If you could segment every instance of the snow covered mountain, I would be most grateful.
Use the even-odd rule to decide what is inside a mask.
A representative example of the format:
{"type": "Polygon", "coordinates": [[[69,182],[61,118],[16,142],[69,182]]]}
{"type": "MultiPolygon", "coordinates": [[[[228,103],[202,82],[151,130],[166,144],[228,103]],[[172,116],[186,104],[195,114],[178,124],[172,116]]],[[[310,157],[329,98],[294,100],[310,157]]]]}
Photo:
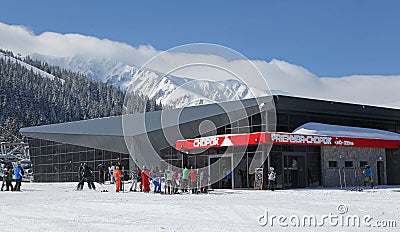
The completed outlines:
{"type": "Polygon", "coordinates": [[[128,65],[111,59],[97,58],[88,58],[83,56],[67,57],[53,57],[35,54],[30,57],[65,68],[72,71],[81,73],[92,79],[98,80],[113,85],[118,86],[122,89],[134,92],[134,93],[146,95],[151,98],[155,98],[167,107],[177,108],[192,105],[206,104],[214,102],[222,102],[232,100],[245,99],[268,94],[268,92],[252,88],[250,89],[244,84],[236,80],[215,81],[205,80],[197,80],[189,78],[178,77],[170,75],[164,75],[155,71],[149,70],[141,70],[137,67],[128,65]]]}
{"type": "Polygon", "coordinates": [[[146,94],[150,97],[154,97],[159,100],[165,105],[169,105],[174,108],[178,108],[182,106],[187,106],[205,104],[216,102],[223,102],[231,100],[236,100],[250,98],[257,96],[266,95],[268,91],[261,91],[253,88],[249,88],[244,84],[236,80],[215,81],[205,80],[199,80],[188,78],[184,78],[172,76],[165,76],[159,73],[148,71],[142,71],[136,75],[131,84],[130,91],[146,94]]]}
{"type": "Polygon", "coordinates": [[[74,72],[80,73],[85,75],[89,78],[113,85],[118,86],[122,89],[127,89],[132,78],[137,69],[136,67],[131,67],[115,60],[102,58],[90,58],[82,56],[68,57],[55,57],[38,54],[34,54],[30,56],[34,59],[40,60],[49,63],[49,64],[59,66],[74,72]]]}

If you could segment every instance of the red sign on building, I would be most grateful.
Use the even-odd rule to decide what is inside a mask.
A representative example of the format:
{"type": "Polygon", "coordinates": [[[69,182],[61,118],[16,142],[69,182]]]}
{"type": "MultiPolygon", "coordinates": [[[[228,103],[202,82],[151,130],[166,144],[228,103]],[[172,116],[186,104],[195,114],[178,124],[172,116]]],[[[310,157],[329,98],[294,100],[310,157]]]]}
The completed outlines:
{"type": "Polygon", "coordinates": [[[264,144],[293,145],[316,146],[335,146],[358,147],[392,148],[400,148],[400,140],[385,140],[381,139],[359,138],[341,137],[329,136],[311,135],[276,132],[257,132],[259,133],[241,134],[234,134],[220,135],[183,140],[176,140],[176,150],[189,150],[224,147],[241,146],[264,144]]]}

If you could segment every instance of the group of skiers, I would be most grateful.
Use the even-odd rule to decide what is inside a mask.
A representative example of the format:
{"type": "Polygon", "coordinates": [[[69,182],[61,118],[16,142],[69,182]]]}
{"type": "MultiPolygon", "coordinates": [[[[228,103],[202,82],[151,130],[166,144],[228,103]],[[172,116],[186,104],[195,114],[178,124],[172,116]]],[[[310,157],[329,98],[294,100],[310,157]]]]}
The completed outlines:
{"type": "Polygon", "coordinates": [[[173,170],[170,164],[164,172],[157,170],[151,171],[144,166],[142,170],[137,169],[131,171],[131,179],[132,183],[129,191],[135,191],[150,192],[150,184],[154,185],[153,189],[154,193],[161,193],[162,191],[161,187],[163,181],[165,186],[164,191],[165,194],[175,194],[179,193],[179,189],[182,192],[187,192],[191,191],[193,193],[206,193],[208,190],[208,174],[206,175],[204,171],[200,171],[200,175],[197,170],[192,167],[189,170],[186,166],[182,171],[182,172],[178,169],[173,170]],[[139,189],[136,188],[139,182],[139,189]]]}
{"type": "MultiPolygon", "coordinates": [[[[210,180],[208,173],[204,170],[199,171],[191,166],[189,170],[186,166],[185,168],[172,170],[172,166],[168,165],[167,169],[163,172],[158,170],[158,167],[154,170],[150,170],[146,167],[144,165],[141,171],[138,167],[134,170],[130,170],[129,176],[131,181],[131,185],[128,191],[138,192],[136,191],[145,192],[150,192],[151,190],[150,185],[153,185],[153,189],[154,193],[162,193],[162,183],[164,183],[164,194],[172,194],[192,192],[192,194],[201,193],[207,193],[210,180]]],[[[112,162],[108,168],[110,179],[110,183],[115,185],[115,191],[118,192],[122,190],[123,184],[122,180],[125,176],[121,169],[121,164],[118,162],[114,164],[112,162]]],[[[275,188],[276,173],[273,167],[270,167],[268,174],[268,189],[274,192],[275,188]]],[[[104,183],[104,166],[99,165],[99,183],[104,183]]],[[[226,181],[229,187],[232,176],[231,170],[224,170],[226,173],[226,181]]],[[[87,178],[84,174],[82,178],[87,178]]],[[[95,189],[93,185],[92,189],[95,189]]]]}
{"type": "MultiPolygon", "coordinates": [[[[206,193],[208,190],[209,177],[203,169],[199,174],[197,170],[192,167],[189,170],[186,166],[181,172],[179,169],[172,170],[171,164],[167,168],[164,172],[158,170],[158,167],[154,170],[150,170],[144,166],[141,171],[139,168],[130,171],[130,175],[131,185],[129,191],[133,191],[150,192],[151,190],[150,186],[152,183],[154,193],[161,193],[162,189],[161,186],[164,181],[164,194],[175,194],[180,192],[186,192],[190,191],[193,193],[206,193]]],[[[122,169],[117,165],[110,165],[109,170],[111,184],[116,184],[116,192],[121,191],[121,180],[124,176],[120,169],[122,169]]]]}
{"type": "Polygon", "coordinates": [[[25,173],[23,168],[22,167],[20,162],[19,161],[15,167],[10,163],[7,166],[4,170],[3,183],[2,181],[1,191],[4,191],[4,187],[6,187],[5,191],[21,191],[21,186],[22,178],[25,173]],[[13,179],[15,181],[15,185],[13,188],[12,183],[13,179]]]}
{"type": "MultiPolygon", "coordinates": [[[[162,191],[161,186],[164,181],[164,194],[175,194],[181,191],[182,193],[191,191],[193,194],[198,193],[207,193],[209,184],[209,174],[204,170],[198,171],[191,166],[189,170],[186,166],[182,170],[178,169],[172,170],[171,165],[168,165],[167,169],[163,172],[156,169],[151,171],[144,166],[142,170],[137,169],[135,170],[131,170],[129,176],[130,176],[131,184],[129,191],[151,192],[150,187],[152,183],[154,193],[161,193],[162,191]]],[[[94,172],[86,163],[82,163],[79,169],[79,182],[77,188],[78,191],[83,189],[84,182],[87,182],[89,189],[95,190],[96,188],[94,184],[94,172]]],[[[115,185],[116,192],[123,190],[123,180],[124,176],[120,161],[114,164],[112,162],[108,168],[110,179],[110,183],[115,185]]],[[[6,172],[5,178],[5,182],[3,182],[2,191],[5,183],[7,192],[9,189],[19,191],[20,189],[23,170],[19,163],[19,165],[15,167],[13,172],[16,183],[14,189],[11,184],[12,176],[11,172],[6,172]]],[[[267,190],[275,191],[276,174],[274,167],[270,167],[267,174],[268,184],[267,190]]],[[[364,180],[364,187],[368,182],[373,189],[372,168],[367,164],[363,172],[365,177],[364,180]]],[[[98,167],[99,181],[100,184],[104,184],[105,180],[104,166],[101,163],[98,167]]],[[[230,170],[226,178],[229,179],[229,175],[232,175],[230,170]]]]}
{"type": "MultiPolygon", "coordinates": [[[[172,170],[171,165],[168,165],[167,169],[163,172],[157,170],[151,171],[144,166],[142,170],[137,169],[130,171],[131,186],[130,191],[150,192],[150,184],[153,184],[155,193],[161,193],[161,189],[163,178],[165,183],[164,194],[175,194],[180,192],[187,192],[191,190],[192,193],[207,193],[209,184],[209,175],[203,170],[199,172],[191,166],[189,170],[186,166],[181,172],[179,169],[172,170]]],[[[24,174],[24,170],[19,162],[15,167],[10,163],[5,167],[4,171],[3,182],[1,187],[1,191],[4,191],[4,187],[6,187],[5,191],[20,191],[21,187],[22,178],[24,174]],[[15,182],[15,187],[12,186],[13,179],[15,182]]],[[[95,190],[96,188],[94,183],[95,175],[94,171],[85,163],[81,163],[78,173],[79,182],[76,188],[78,190],[82,190],[85,182],[89,183],[87,188],[95,190]]],[[[123,189],[123,181],[124,175],[122,171],[120,161],[114,164],[112,162],[108,168],[110,176],[110,183],[116,185],[116,193],[123,189]]],[[[364,179],[364,186],[366,186],[368,182],[373,189],[374,185],[372,171],[370,166],[366,165],[363,171],[364,179]]],[[[275,187],[276,173],[273,167],[270,167],[267,175],[268,181],[268,190],[274,191],[275,187]]],[[[104,185],[105,181],[105,168],[103,164],[98,165],[99,183],[104,185]]],[[[232,175],[230,171],[226,173],[229,180],[229,175],[232,175]]]]}
{"type": "MultiPolygon", "coordinates": [[[[95,177],[95,173],[91,167],[90,167],[85,163],[81,163],[81,164],[78,170],[78,176],[79,182],[76,188],[78,190],[82,190],[84,186],[84,183],[87,182],[88,184],[88,188],[91,189],[96,190],[96,187],[94,183],[95,177]]],[[[123,174],[121,170],[121,164],[120,162],[116,162],[115,164],[111,162],[109,167],[108,168],[110,176],[110,182],[111,184],[115,184],[116,188],[116,192],[118,192],[123,188],[122,179],[124,175],[123,174]]],[[[99,164],[98,167],[99,180],[99,184],[105,184],[105,168],[103,164],[99,164]]]]}

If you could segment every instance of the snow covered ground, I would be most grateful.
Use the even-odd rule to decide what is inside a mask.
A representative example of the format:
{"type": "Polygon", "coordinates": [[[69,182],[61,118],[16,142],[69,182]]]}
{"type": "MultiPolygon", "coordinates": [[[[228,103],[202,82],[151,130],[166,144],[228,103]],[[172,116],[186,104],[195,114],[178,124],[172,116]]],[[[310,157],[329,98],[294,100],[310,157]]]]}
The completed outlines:
{"type": "Polygon", "coordinates": [[[115,193],[112,185],[97,186],[96,191],[89,190],[85,184],[84,191],[73,191],[77,183],[23,183],[21,192],[0,192],[0,231],[243,231],[383,231],[400,231],[400,192],[396,192],[400,187],[388,187],[360,192],[342,190],[338,189],[303,189],[268,191],[240,190],[217,190],[207,194],[163,195],[159,194],[135,192],[115,193]],[[320,219],[325,215],[331,215],[345,218],[350,215],[357,215],[361,220],[366,216],[371,216],[371,220],[367,220],[371,227],[362,223],[359,227],[345,226],[330,224],[328,219],[320,219]],[[307,226],[294,227],[297,218],[301,219],[304,216],[315,216],[319,223],[324,222],[324,226],[319,227],[307,226]],[[287,218],[280,226],[276,218],[272,219],[275,225],[271,226],[271,219],[265,227],[258,224],[264,224],[266,212],[269,218],[282,215],[287,218]],[[379,219],[385,222],[396,221],[396,228],[381,228],[373,227],[379,219]],[[109,192],[100,192],[106,188],[109,192]],[[283,227],[286,223],[287,228],[283,227]]]}

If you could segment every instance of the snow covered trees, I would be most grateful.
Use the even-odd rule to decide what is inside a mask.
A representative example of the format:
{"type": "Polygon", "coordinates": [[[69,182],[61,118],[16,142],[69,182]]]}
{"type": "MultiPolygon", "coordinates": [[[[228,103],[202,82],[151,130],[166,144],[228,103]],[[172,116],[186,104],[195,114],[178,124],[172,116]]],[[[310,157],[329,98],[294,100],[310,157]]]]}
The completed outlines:
{"type": "MultiPolygon", "coordinates": [[[[0,72],[0,141],[11,141],[16,140],[20,136],[18,132],[21,127],[34,126],[103,117],[121,115],[126,93],[117,87],[104,83],[92,80],[87,78],[83,75],[66,70],[56,66],[51,66],[45,63],[27,57],[22,60],[18,57],[15,57],[12,52],[0,50],[0,72]],[[52,75],[57,78],[48,78],[34,71],[33,66],[52,75]]],[[[149,99],[145,96],[141,96],[133,94],[129,94],[130,113],[158,110],[162,107],[152,99],[149,99]]]]}

